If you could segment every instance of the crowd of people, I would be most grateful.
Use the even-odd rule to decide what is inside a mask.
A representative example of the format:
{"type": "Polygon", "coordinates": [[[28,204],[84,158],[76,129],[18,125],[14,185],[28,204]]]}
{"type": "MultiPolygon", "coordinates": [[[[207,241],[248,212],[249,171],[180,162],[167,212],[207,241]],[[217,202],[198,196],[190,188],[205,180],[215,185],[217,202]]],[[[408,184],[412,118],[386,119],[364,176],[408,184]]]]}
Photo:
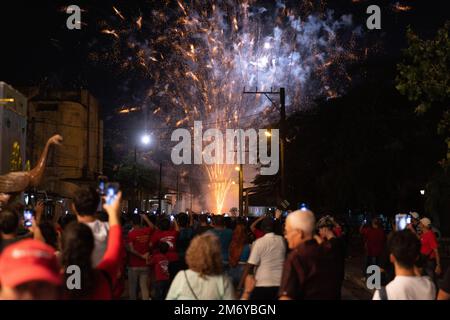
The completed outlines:
{"type": "MultiPolygon", "coordinates": [[[[141,212],[125,213],[120,211],[121,195],[120,191],[112,203],[106,204],[95,189],[81,188],[74,195],[71,213],[55,218],[45,217],[43,202],[36,203],[31,225],[25,228],[19,207],[3,205],[0,210],[0,299],[86,299],[103,300],[127,298],[134,300],[182,300],[186,299],[201,300],[303,300],[340,299],[345,273],[345,263],[347,247],[343,227],[330,215],[322,215],[319,220],[311,210],[303,208],[284,215],[280,210],[257,218],[241,217],[228,217],[224,215],[196,214],[189,211],[171,215],[141,212]],[[103,212],[97,212],[100,204],[103,212]]],[[[360,232],[366,248],[366,265],[378,265],[382,272],[382,287],[374,292],[373,299],[450,299],[450,270],[446,272],[441,287],[437,288],[437,278],[442,272],[437,240],[431,228],[431,220],[413,213],[411,224],[403,231],[393,229],[387,236],[379,219],[375,218],[361,227],[360,232]]]]}

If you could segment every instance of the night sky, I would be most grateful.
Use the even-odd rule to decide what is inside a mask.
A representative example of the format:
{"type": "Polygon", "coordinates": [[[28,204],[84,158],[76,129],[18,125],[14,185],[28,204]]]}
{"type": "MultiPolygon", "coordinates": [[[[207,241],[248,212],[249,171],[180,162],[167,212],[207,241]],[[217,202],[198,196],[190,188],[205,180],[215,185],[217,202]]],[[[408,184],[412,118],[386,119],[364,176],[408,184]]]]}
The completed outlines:
{"type": "MultiPolygon", "coordinates": [[[[0,79],[16,86],[39,84],[43,82],[52,87],[68,88],[82,86],[87,88],[100,100],[105,116],[123,105],[139,105],[140,99],[139,89],[141,79],[134,74],[118,75],[106,66],[99,64],[93,65],[88,56],[91,45],[95,42],[104,40],[105,36],[100,34],[100,22],[113,16],[112,5],[117,6],[125,16],[135,17],[153,9],[150,1],[31,1],[0,1],[0,18],[1,46],[0,79]],[[68,4],[76,4],[86,11],[82,13],[83,30],[68,30],[64,24],[68,15],[63,11],[68,4]]],[[[334,9],[338,13],[351,13],[356,24],[363,25],[368,43],[377,42],[380,49],[375,59],[381,60],[399,56],[401,48],[405,46],[405,30],[407,25],[411,25],[415,31],[424,36],[432,36],[448,17],[448,13],[445,8],[446,1],[402,1],[401,4],[408,5],[413,8],[406,12],[396,12],[391,7],[397,1],[331,1],[325,2],[327,7],[334,9]],[[382,30],[367,31],[365,27],[366,9],[369,4],[379,4],[382,9],[382,30]]]]}

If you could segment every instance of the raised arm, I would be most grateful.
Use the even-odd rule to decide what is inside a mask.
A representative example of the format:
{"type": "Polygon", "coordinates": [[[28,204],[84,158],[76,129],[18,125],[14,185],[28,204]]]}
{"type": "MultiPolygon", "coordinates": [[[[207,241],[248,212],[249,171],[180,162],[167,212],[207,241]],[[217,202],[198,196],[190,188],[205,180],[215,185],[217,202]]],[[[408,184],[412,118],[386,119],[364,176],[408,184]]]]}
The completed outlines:
{"type": "Polygon", "coordinates": [[[257,224],[265,218],[266,217],[262,216],[260,217],[253,222],[250,227],[250,229],[253,233],[255,231],[257,224]]]}
{"type": "Polygon", "coordinates": [[[141,217],[144,221],[150,228],[154,229],[156,228],[154,224],[151,221],[145,214],[141,214],[141,217]]]}
{"type": "Polygon", "coordinates": [[[116,279],[116,276],[120,268],[121,251],[122,239],[122,231],[120,225],[120,221],[119,217],[120,211],[120,203],[122,194],[120,191],[112,204],[104,204],[103,207],[107,213],[109,218],[109,222],[110,228],[108,239],[107,248],[102,260],[96,268],[97,269],[106,271],[110,275],[111,279],[116,279]]]}

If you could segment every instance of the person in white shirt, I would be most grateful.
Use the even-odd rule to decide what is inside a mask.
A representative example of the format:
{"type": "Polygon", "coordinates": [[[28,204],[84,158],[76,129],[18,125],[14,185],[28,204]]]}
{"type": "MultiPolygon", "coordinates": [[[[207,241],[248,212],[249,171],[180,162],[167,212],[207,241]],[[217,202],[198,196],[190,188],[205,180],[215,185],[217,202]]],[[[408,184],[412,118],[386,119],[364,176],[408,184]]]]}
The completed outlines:
{"type": "Polygon", "coordinates": [[[107,222],[103,222],[97,219],[95,215],[100,202],[100,197],[97,191],[92,188],[80,188],[75,192],[72,209],[76,214],[78,222],[83,223],[90,227],[94,235],[95,245],[92,255],[92,259],[93,267],[96,267],[102,259],[106,250],[109,231],[109,225],[107,222]]]}
{"type": "Polygon", "coordinates": [[[281,282],[284,263],[286,255],[286,247],[284,238],[274,233],[274,222],[272,217],[266,217],[261,224],[261,228],[265,235],[257,240],[253,243],[247,265],[243,275],[243,281],[245,278],[245,290],[241,298],[245,300],[274,300],[278,299],[278,292],[281,282]]]}
{"type": "Polygon", "coordinates": [[[373,300],[434,300],[436,297],[436,289],[434,284],[428,276],[417,276],[415,272],[414,266],[419,256],[421,244],[415,235],[409,230],[394,232],[389,240],[388,244],[390,255],[390,261],[394,264],[396,277],[384,288],[375,291],[373,300]]]}

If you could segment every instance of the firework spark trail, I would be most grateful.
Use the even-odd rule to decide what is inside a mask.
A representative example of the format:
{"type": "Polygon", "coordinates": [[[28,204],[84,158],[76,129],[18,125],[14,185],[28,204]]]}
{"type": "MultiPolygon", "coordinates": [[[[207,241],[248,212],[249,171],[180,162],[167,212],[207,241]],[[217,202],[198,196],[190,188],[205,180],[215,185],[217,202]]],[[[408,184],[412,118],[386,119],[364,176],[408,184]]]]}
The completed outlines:
{"type": "MultiPolygon", "coordinates": [[[[294,8],[289,8],[280,0],[268,7],[258,6],[255,1],[245,1],[240,5],[229,5],[224,1],[217,1],[207,6],[194,0],[190,6],[175,0],[179,9],[174,12],[152,11],[152,35],[147,39],[138,41],[135,35],[137,31],[143,31],[142,16],[126,30],[119,30],[121,38],[126,38],[127,48],[135,49],[134,59],[130,59],[128,50],[123,67],[141,69],[151,81],[151,88],[147,92],[143,107],[164,121],[168,127],[192,126],[194,120],[206,121],[221,129],[251,127],[257,122],[259,128],[266,122],[275,122],[279,117],[273,105],[263,97],[243,97],[243,87],[263,89],[286,87],[286,105],[288,114],[311,105],[314,98],[322,96],[330,98],[339,96],[345,89],[349,77],[345,71],[346,63],[358,58],[354,51],[355,38],[360,37],[361,29],[352,26],[352,17],[346,14],[336,19],[331,11],[314,12],[312,2],[304,2],[308,15],[294,8]]],[[[211,183],[215,185],[216,212],[220,212],[225,198],[231,184],[232,166],[214,165],[206,169],[211,183]]],[[[115,31],[103,30],[104,33],[112,34],[119,41],[123,42],[115,31]]],[[[118,10],[113,8],[121,19],[126,20],[118,10]]]]}

